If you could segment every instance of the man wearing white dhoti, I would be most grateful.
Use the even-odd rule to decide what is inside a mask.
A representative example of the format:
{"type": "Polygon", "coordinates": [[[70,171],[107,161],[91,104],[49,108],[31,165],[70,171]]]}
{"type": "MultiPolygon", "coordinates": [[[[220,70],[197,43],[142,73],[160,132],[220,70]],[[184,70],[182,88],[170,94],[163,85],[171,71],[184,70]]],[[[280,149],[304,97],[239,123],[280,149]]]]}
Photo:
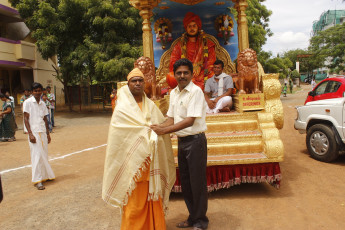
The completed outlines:
{"type": "Polygon", "coordinates": [[[217,113],[221,111],[228,112],[230,111],[232,104],[232,97],[231,97],[233,89],[233,82],[232,77],[224,73],[223,74],[224,63],[220,60],[216,60],[213,66],[213,70],[215,74],[214,76],[207,80],[204,91],[205,95],[205,99],[207,103],[208,107],[206,112],[210,114],[213,113],[217,113]]]}
{"type": "Polygon", "coordinates": [[[24,102],[23,108],[24,114],[24,123],[28,132],[29,136],[28,137],[31,155],[32,169],[32,181],[38,190],[42,190],[46,188],[42,185],[44,181],[51,180],[55,179],[55,176],[50,165],[48,161],[48,145],[51,141],[51,138],[49,132],[48,122],[46,116],[49,114],[45,103],[41,99],[42,90],[43,88],[41,84],[34,82],[32,85],[32,96],[24,102]]]}

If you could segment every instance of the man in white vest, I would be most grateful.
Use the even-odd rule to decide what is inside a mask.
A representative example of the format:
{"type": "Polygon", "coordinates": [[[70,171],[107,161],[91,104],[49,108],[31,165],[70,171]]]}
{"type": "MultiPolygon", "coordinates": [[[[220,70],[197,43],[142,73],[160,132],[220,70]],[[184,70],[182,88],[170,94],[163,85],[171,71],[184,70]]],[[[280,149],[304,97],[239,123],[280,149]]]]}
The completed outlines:
{"type": "Polygon", "coordinates": [[[208,107],[206,111],[208,114],[223,112],[229,112],[232,106],[232,97],[231,97],[233,89],[233,82],[232,77],[224,73],[223,74],[224,63],[220,60],[216,60],[213,66],[214,76],[207,80],[204,91],[205,97],[208,107]]]}

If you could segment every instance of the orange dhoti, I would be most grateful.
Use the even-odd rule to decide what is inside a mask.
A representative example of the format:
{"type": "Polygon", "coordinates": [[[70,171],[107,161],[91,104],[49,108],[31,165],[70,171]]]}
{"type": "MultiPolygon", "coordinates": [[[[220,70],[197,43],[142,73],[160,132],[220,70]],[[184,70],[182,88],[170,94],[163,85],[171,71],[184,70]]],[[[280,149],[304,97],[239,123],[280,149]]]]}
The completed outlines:
{"type": "Polygon", "coordinates": [[[158,135],[149,128],[150,124],[159,124],[164,121],[164,117],[154,102],[149,99],[144,94],[141,103],[137,103],[127,85],[122,87],[119,91],[116,107],[113,114],[109,131],[104,171],[102,190],[102,199],[110,205],[121,208],[122,214],[121,230],[166,230],[164,213],[168,206],[169,196],[172,187],[176,179],[175,174],[176,172],[171,144],[170,135],[158,135]]]}
{"type": "Polygon", "coordinates": [[[163,209],[162,200],[160,197],[158,201],[148,200],[149,186],[149,170],[144,171],[146,172],[142,172],[142,177],[136,181],[136,187],[128,199],[127,205],[123,207],[122,221],[121,226],[121,230],[165,230],[166,228],[165,218],[163,209]]]}

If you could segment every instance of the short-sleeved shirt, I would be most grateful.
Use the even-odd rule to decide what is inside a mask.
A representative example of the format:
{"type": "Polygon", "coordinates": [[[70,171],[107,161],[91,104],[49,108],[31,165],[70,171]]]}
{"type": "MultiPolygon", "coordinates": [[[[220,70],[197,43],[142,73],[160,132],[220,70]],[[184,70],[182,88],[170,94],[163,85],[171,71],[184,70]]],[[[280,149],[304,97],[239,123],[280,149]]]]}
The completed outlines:
{"type": "Polygon", "coordinates": [[[20,100],[20,104],[21,106],[24,102],[26,100],[31,97],[31,95],[29,96],[23,95],[20,100]]]}
{"type": "MultiPolygon", "coordinates": [[[[215,98],[218,97],[218,83],[215,79],[215,74],[213,77],[209,78],[206,82],[204,91],[208,93],[212,92],[211,93],[211,98],[215,98]]],[[[226,75],[223,79],[223,93],[224,93],[230,88],[234,88],[233,81],[232,77],[228,75],[226,75]]]]}
{"type": "Polygon", "coordinates": [[[46,132],[46,129],[44,120],[43,120],[45,116],[49,114],[46,105],[46,104],[42,99],[38,104],[36,100],[33,96],[24,101],[23,107],[23,111],[29,114],[30,115],[29,120],[30,127],[32,132],[46,132]]]}
{"type": "Polygon", "coordinates": [[[206,112],[207,104],[204,97],[204,94],[201,89],[192,82],[190,82],[181,92],[178,87],[178,86],[171,91],[169,109],[167,113],[167,116],[174,118],[174,122],[175,124],[183,120],[188,117],[194,117],[196,118],[193,125],[191,126],[176,132],[175,133],[178,137],[182,137],[190,135],[194,135],[206,131],[207,128],[205,118],[206,120],[206,112]]]}
{"type": "Polygon", "coordinates": [[[55,107],[55,101],[54,103],[55,100],[55,95],[52,93],[48,93],[47,96],[49,100],[54,100],[54,101],[50,103],[51,105],[50,104],[50,109],[54,109],[55,107]]]}
{"type": "Polygon", "coordinates": [[[11,101],[12,108],[15,108],[15,104],[14,97],[13,96],[9,96],[9,98],[11,101]]]}
{"type": "MultiPolygon", "coordinates": [[[[52,108],[51,107],[51,103],[47,100],[43,102],[46,104],[47,108],[48,109],[52,108]]],[[[41,98],[41,100],[42,100],[42,99],[41,98]]],[[[48,112],[49,112],[50,111],[48,111],[48,112]]]]}

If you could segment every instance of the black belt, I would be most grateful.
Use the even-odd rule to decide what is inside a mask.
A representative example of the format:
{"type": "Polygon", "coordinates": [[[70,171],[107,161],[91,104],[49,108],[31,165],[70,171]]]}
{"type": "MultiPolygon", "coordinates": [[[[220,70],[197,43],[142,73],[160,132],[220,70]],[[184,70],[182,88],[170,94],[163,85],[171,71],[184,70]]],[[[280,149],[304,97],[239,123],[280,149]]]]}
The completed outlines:
{"type": "Polygon", "coordinates": [[[200,135],[204,135],[204,132],[199,133],[194,135],[190,135],[182,137],[178,137],[178,141],[189,141],[200,136],[200,135]]]}

